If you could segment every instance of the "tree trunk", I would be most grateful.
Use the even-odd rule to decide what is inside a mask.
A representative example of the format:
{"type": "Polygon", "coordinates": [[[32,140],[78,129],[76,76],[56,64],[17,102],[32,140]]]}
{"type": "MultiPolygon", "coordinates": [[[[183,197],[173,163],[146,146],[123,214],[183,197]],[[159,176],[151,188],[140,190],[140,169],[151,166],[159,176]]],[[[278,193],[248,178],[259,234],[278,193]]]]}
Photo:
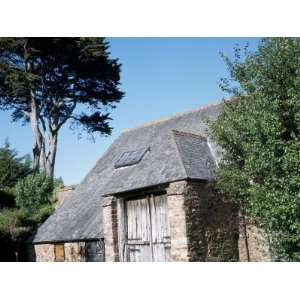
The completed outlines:
{"type": "Polygon", "coordinates": [[[49,140],[49,151],[46,158],[46,168],[45,170],[47,175],[51,177],[55,176],[54,175],[54,169],[56,156],[57,148],[57,133],[52,133],[49,140]]]}
{"type": "Polygon", "coordinates": [[[40,160],[40,151],[37,144],[36,139],[35,140],[33,148],[33,159],[32,166],[33,170],[39,170],[40,160]]]}
{"type": "MultiPolygon", "coordinates": [[[[32,166],[35,171],[39,171],[41,167],[41,166],[45,166],[45,151],[44,138],[40,130],[39,125],[39,115],[38,104],[37,106],[35,95],[33,91],[31,86],[29,86],[30,90],[30,96],[29,100],[31,103],[31,107],[30,116],[31,124],[34,135],[33,158],[33,162],[32,166]]],[[[24,50],[25,64],[26,71],[30,73],[32,70],[32,64],[28,59],[27,41],[24,46],[24,50]]]]}
{"type": "Polygon", "coordinates": [[[38,111],[35,99],[33,93],[31,96],[31,111],[30,116],[32,128],[34,135],[34,140],[35,138],[33,149],[33,169],[37,171],[41,169],[40,168],[43,163],[41,160],[42,157],[42,161],[45,153],[45,150],[43,146],[44,142],[43,141],[43,137],[40,131],[38,119],[38,111]]]}

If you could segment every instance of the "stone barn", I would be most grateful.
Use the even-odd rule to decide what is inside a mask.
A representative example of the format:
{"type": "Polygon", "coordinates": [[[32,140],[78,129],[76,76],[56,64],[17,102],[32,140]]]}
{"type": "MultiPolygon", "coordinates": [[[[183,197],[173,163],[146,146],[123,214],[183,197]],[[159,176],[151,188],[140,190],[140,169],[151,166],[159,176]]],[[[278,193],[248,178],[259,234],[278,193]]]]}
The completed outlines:
{"type": "Polygon", "coordinates": [[[216,119],[223,107],[220,103],[164,119],[152,122],[124,131],[108,149],[67,201],[63,202],[39,229],[33,241],[37,261],[110,261],[139,262],[144,261],[157,262],[180,261],[262,261],[270,259],[266,241],[258,228],[247,222],[247,218],[239,214],[238,208],[224,200],[214,188],[215,173],[221,154],[221,149],[211,141],[209,125],[211,121],[216,119]]]}

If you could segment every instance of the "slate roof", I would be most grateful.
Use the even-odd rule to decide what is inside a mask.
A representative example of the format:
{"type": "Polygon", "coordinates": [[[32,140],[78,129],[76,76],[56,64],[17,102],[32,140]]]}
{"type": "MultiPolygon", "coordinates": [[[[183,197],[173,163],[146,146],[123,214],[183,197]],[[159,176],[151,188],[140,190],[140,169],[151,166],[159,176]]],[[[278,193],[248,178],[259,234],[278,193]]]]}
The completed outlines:
{"type": "Polygon", "coordinates": [[[186,178],[195,179],[205,179],[210,180],[215,177],[216,163],[215,158],[213,155],[213,151],[210,147],[209,143],[206,137],[199,135],[192,134],[185,132],[177,131],[173,131],[174,137],[179,153],[180,158],[183,164],[186,178]]]}
{"type": "Polygon", "coordinates": [[[222,103],[212,105],[164,119],[148,123],[132,129],[124,130],[121,134],[108,149],[72,194],[69,199],[62,203],[53,214],[39,228],[33,242],[38,243],[93,239],[103,238],[102,225],[102,203],[103,195],[118,193],[138,189],[187,178],[208,180],[213,178],[213,171],[221,155],[221,149],[212,143],[209,137],[209,120],[215,120],[222,109],[222,103]],[[124,152],[133,151],[147,147],[151,148],[137,164],[119,168],[115,168],[115,163],[124,152]]]}

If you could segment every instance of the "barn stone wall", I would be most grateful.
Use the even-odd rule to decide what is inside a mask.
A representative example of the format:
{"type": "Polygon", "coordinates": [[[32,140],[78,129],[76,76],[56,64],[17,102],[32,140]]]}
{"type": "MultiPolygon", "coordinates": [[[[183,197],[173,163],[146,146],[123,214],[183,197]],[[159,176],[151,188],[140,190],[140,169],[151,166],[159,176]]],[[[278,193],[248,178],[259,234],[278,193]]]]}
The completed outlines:
{"type": "Polygon", "coordinates": [[[249,221],[249,219],[239,215],[238,209],[232,204],[224,200],[222,196],[215,191],[212,183],[196,181],[179,181],[170,184],[167,190],[168,196],[169,217],[171,232],[171,256],[173,261],[249,261],[258,262],[271,260],[268,241],[263,231],[249,221]]]}
{"type": "MultiPolygon", "coordinates": [[[[65,262],[77,262],[94,261],[92,262],[100,261],[104,261],[104,255],[103,242],[93,241],[88,241],[86,242],[83,241],[79,242],[70,242],[64,243],[65,262]]],[[[55,244],[36,244],[34,246],[36,261],[39,262],[55,262],[55,244]]]]}
{"type": "Polygon", "coordinates": [[[81,262],[85,261],[85,242],[78,242],[76,243],[66,243],[64,244],[65,256],[65,261],[68,262],[81,262]]]}
{"type": "Polygon", "coordinates": [[[103,218],[103,228],[105,244],[105,261],[112,262],[119,261],[118,240],[118,223],[117,202],[117,198],[111,196],[109,197],[105,197],[103,203],[103,212],[102,210],[103,218]]]}
{"type": "MultiPolygon", "coordinates": [[[[244,227],[241,221],[238,209],[235,205],[224,200],[222,196],[215,191],[213,183],[187,180],[170,183],[166,189],[167,193],[168,214],[170,226],[171,242],[171,261],[266,261],[270,260],[268,244],[262,231],[252,224],[248,223],[244,227]]],[[[118,203],[121,199],[114,197],[106,197],[103,206],[103,225],[105,241],[105,245],[106,261],[119,261],[118,240],[118,203]]]]}
{"type": "Polygon", "coordinates": [[[35,250],[36,261],[39,262],[51,262],[55,261],[54,244],[38,244],[34,246],[35,250]]]}
{"type": "Polygon", "coordinates": [[[205,182],[193,181],[178,181],[170,184],[167,190],[168,195],[169,217],[171,232],[171,256],[173,261],[238,261],[238,234],[237,211],[231,204],[224,202],[222,198],[215,193],[211,185],[205,182]]]}
{"type": "Polygon", "coordinates": [[[177,182],[175,183],[171,183],[167,191],[168,216],[170,225],[171,245],[171,261],[188,261],[188,246],[187,229],[185,209],[185,205],[186,199],[185,195],[186,187],[186,182],[177,182]]]}

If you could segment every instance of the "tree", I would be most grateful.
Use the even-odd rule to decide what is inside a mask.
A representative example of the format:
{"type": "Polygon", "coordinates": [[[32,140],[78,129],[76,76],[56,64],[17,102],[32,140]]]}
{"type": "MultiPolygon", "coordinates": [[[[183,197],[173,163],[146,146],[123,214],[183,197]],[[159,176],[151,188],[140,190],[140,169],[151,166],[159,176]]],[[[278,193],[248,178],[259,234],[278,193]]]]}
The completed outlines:
{"type": "Polygon", "coordinates": [[[0,148],[0,209],[4,207],[11,207],[15,206],[14,186],[16,185],[17,181],[21,179],[30,174],[31,170],[31,161],[29,156],[18,157],[18,154],[16,150],[11,148],[7,139],[4,145],[4,147],[0,148]]]}
{"type": "Polygon", "coordinates": [[[7,139],[4,145],[4,147],[0,148],[0,190],[6,191],[10,191],[14,187],[18,180],[23,178],[28,175],[31,171],[31,166],[30,168],[31,162],[30,157],[27,155],[22,157],[18,157],[18,154],[16,150],[11,148],[7,139]]]}
{"type": "Polygon", "coordinates": [[[16,184],[15,189],[16,199],[16,203],[19,208],[25,208],[31,211],[34,211],[41,206],[47,204],[51,204],[50,198],[54,189],[54,180],[50,177],[43,173],[38,174],[32,174],[21,180],[16,184]]]}
{"type": "Polygon", "coordinates": [[[237,202],[242,210],[261,226],[265,229],[270,238],[272,253],[277,260],[288,260],[292,261],[300,259],[300,38],[268,38],[262,40],[256,52],[251,52],[246,48],[244,54],[238,46],[235,50],[235,59],[231,60],[223,55],[229,69],[231,78],[221,80],[221,88],[233,96],[233,100],[225,102],[223,112],[212,126],[215,140],[224,150],[224,156],[218,172],[217,183],[227,197],[237,202]]]}
{"type": "Polygon", "coordinates": [[[57,179],[49,177],[42,173],[32,173],[30,156],[19,157],[16,150],[11,148],[7,139],[3,148],[0,148],[0,246],[0,261],[14,261],[16,260],[27,261],[27,241],[33,235],[40,224],[53,212],[54,208],[52,203],[55,197],[54,193],[63,183],[61,178],[57,179]]]}
{"type": "Polygon", "coordinates": [[[102,135],[109,135],[112,129],[109,124],[110,119],[110,112],[124,95],[119,89],[120,71],[121,66],[116,59],[109,59],[108,44],[104,38],[0,38],[0,109],[12,111],[12,121],[30,122],[34,135],[33,158],[33,169],[45,171],[49,176],[53,177],[57,147],[58,134],[63,125],[68,123],[70,128],[74,129],[79,127],[91,135],[98,133],[102,135]]]}

